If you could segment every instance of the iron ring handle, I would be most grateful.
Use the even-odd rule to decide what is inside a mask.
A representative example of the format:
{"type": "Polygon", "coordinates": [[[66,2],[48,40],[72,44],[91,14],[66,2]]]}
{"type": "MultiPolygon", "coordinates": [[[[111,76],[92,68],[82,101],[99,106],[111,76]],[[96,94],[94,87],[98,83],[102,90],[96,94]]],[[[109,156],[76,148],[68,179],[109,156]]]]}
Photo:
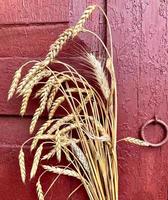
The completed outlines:
{"type": "Polygon", "coordinates": [[[157,147],[161,146],[167,142],[168,140],[168,128],[167,124],[163,121],[159,119],[156,118],[156,117],[153,119],[151,119],[146,122],[141,128],[141,131],[140,131],[142,139],[149,144],[149,146],[153,147],[157,147]],[[158,143],[153,143],[147,141],[149,140],[147,140],[145,135],[144,132],[145,128],[149,125],[154,123],[157,123],[161,125],[164,129],[165,130],[165,134],[166,134],[162,141],[158,143]]]}

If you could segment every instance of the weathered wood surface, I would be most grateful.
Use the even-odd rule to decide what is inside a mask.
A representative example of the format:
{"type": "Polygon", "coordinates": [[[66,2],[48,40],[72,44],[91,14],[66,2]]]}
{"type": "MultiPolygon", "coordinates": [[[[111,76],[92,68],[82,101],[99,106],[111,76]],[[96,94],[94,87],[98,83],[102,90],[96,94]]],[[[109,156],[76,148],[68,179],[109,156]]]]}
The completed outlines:
{"type": "MultiPolygon", "coordinates": [[[[167,18],[167,9],[168,1],[140,1],[108,0],[108,15],[112,26],[115,64],[118,80],[119,113],[118,128],[118,139],[129,136],[140,138],[139,131],[143,123],[152,118],[155,114],[167,123],[168,110],[167,103],[167,86],[168,74],[167,65],[168,59],[167,44],[167,18]]],[[[168,144],[156,149],[150,148],[135,147],[134,145],[120,143],[118,148],[119,152],[119,159],[120,191],[119,200],[164,200],[168,199],[167,192],[167,184],[168,178],[167,168],[168,166],[167,151],[168,144]]],[[[150,126],[146,131],[150,140],[157,143],[162,136],[162,129],[157,126],[150,126]]]]}
{"type": "MultiPolygon", "coordinates": [[[[167,42],[167,6],[168,2],[162,0],[153,2],[146,0],[138,1],[110,0],[106,1],[102,0],[90,1],[65,0],[51,1],[1,1],[0,12],[0,124],[1,130],[0,151],[1,155],[0,162],[0,193],[1,199],[13,200],[16,199],[31,200],[36,199],[35,188],[35,179],[32,184],[24,186],[20,180],[17,158],[20,144],[27,138],[29,138],[28,129],[32,113],[35,108],[35,103],[30,104],[27,114],[28,116],[23,119],[19,117],[19,105],[20,100],[15,98],[11,102],[6,102],[8,89],[14,72],[19,66],[29,60],[36,59],[42,59],[45,55],[50,45],[68,24],[74,24],[78,19],[84,8],[88,5],[98,3],[107,10],[113,34],[114,58],[118,81],[119,110],[118,131],[118,139],[128,136],[139,138],[139,130],[143,123],[155,114],[160,118],[167,122],[168,112],[167,91],[168,93],[167,80],[168,73],[167,66],[168,59],[167,42]]],[[[167,191],[167,184],[168,178],[167,168],[168,164],[167,155],[167,144],[160,148],[153,149],[149,148],[137,147],[131,144],[119,143],[118,147],[119,153],[120,195],[118,200],[168,200],[167,191]]],[[[46,199],[52,199],[63,200],[67,198],[70,192],[81,183],[66,177],[61,177],[46,199]]],[[[87,27],[98,33],[103,40],[106,40],[105,24],[101,15],[96,10],[87,26],[87,27]]],[[[80,34],[81,40],[86,40],[86,44],[92,48],[95,52],[102,51],[102,48],[95,38],[88,35],[80,34]]],[[[151,141],[157,141],[161,138],[162,130],[157,126],[151,126],[147,129],[147,133],[151,141]]],[[[83,200],[87,199],[86,193],[82,189],[73,195],[72,200],[82,199],[83,200]]],[[[48,176],[43,178],[44,190],[53,177],[48,176]]],[[[28,164],[28,170],[30,170],[32,159],[32,155],[26,157],[28,164]]]]}
{"type": "Polygon", "coordinates": [[[49,23],[64,22],[68,22],[69,20],[69,14],[68,16],[69,10],[69,1],[67,0],[50,0],[46,1],[30,0],[0,0],[0,22],[1,26],[3,25],[22,24],[26,24],[49,23]]]}

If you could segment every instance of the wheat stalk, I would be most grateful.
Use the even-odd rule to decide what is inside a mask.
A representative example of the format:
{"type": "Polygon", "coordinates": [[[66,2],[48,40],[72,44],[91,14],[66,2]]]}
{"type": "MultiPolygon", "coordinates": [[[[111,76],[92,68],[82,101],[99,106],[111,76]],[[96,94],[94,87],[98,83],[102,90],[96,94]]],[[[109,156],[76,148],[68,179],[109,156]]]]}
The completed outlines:
{"type": "Polygon", "coordinates": [[[26,177],[26,176],[25,161],[23,149],[21,147],[18,158],[19,159],[19,163],[21,176],[22,182],[25,183],[26,177]]]}
{"type": "Polygon", "coordinates": [[[35,176],[38,166],[42,152],[43,148],[43,144],[41,144],[38,148],[35,154],[32,166],[30,175],[30,179],[31,179],[35,176]]]}
{"type": "Polygon", "coordinates": [[[57,167],[45,165],[42,165],[43,168],[49,172],[55,173],[61,175],[65,175],[77,178],[77,179],[81,179],[81,177],[76,171],[68,169],[65,169],[57,167]]]}
{"type": "MultiPolygon", "coordinates": [[[[34,97],[39,97],[39,105],[34,113],[30,127],[30,134],[34,131],[36,124],[46,107],[49,112],[48,116],[49,118],[41,127],[32,139],[31,150],[35,149],[39,140],[50,140],[38,145],[33,161],[30,176],[31,180],[36,174],[40,160],[47,160],[56,155],[58,161],[61,162],[61,153],[63,151],[69,162],[73,165],[74,169],[55,166],[43,165],[44,170],[61,175],[66,175],[78,178],[83,184],[88,194],[88,198],[94,200],[102,200],[111,199],[118,200],[118,188],[116,138],[117,130],[116,126],[117,122],[117,94],[115,77],[113,65],[107,63],[106,69],[110,78],[110,86],[102,63],[92,54],[84,52],[84,60],[88,63],[82,63],[90,69],[92,67],[92,72],[95,76],[105,98],[101,97],[98,91],[72,66],[62,62],[66,69],[64,72],[53,71],[49,68],[49,64],[55,63],[62,63],[56,59],[59,53],[68,40],[73,39],[79,32],[84,31],[84,24],[95,9],[95,5],[87,7],[87,8],[75,26],[66,29],[50,47],[49,51],[44,60],[35,64],[22,79],[19,84],[20,77],[14,77],[15,80],[13,84],[12,89],[9,93],[9,98],[11,98],[17,87],[17,93],[23,97],[21,108],[21,115],[25,113],[27,105],[33,90],[34,86],[41,82],[45,76],[47,79],[42,87],[38,91],[34,97]],[[62,103],[66,100],[72,112],[64,108],[68,114],[60,119],[56,119],[50,120],[54,115],[59,106],[63,108],[62,103]],[[41,158],[44,144],[52,145],[52,149],[41,158]],[[74,128],[78,134],[76,139],[72,137],[74,128]],[[56,97],[59,90],[62,96],[56,97]],[[108,105],[110,101],[113,108],[108,105]],[[80,146],[76,143],[80,141],[80,146]],[[107,103],[104,99],[108,100],[107,103]]],[[[22,181],[25,182],[26,174],[23,149],[21,149],[19,156],[19,162],[21,173],[22,181]]],[[[44,171],[39,178],[37,184],[37,192],[39,200],[44,200],[44,197],[40,180],[41,176],[46,173],[44,171]]],[[[135,143],[139,141],[128,138],[124,140],[135,143]]],[[[107,48],[104,49],[108,52],[107,48]]]]}
{"type": "Polygon", "coordinates": [[[51,76],[51,71],[50,71],[46,69],[42,71],[41,71],[29,81],[19,93],[21,95],[25,94],[27,91],[27,90],[32,89],[33,89],[34,86],[37,85],[39,81],[40,81],[44,78],[51,76]]]}
{"type": "Polygon", "coordinates": [[[70,88],[65,91],[68,93],[87,93],[88,91],[86,89],[82,88],[70,88]]]}
{"type": "Polygon", "coordinates": [[[44,197],[42,187],[40,182],[38,179],[38,182],[36,184],[36,189],[38,197],[39,200],[44,200],[44,197]]]}

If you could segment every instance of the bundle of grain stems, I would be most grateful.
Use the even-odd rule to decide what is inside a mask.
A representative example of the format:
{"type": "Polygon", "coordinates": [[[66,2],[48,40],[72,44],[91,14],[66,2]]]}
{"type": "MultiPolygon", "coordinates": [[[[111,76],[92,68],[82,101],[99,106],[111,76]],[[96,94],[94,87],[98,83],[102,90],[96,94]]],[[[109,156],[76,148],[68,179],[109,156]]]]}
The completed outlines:
{"type": "MultiPolygon", "coordinates": [[[[22,97],[20,113],[22,116],[25,114],[28,104],[33,94],[39,101],[39,105],[35,111],[30,124],[30,134],[34,135],[22,145],[19,155],[19,163],[22,180],[25,184],[27,176],[25,161],[24,146],[26,143],[31,142],[31,151],[35,151],[34,157],[30,174],[30,179],[34,178],[39,167],[43,167],[44,171],[39,177],[36,185],[37,195],[39,200],[44,200],[53,183],[45,193],[42,188],[42,177],[48,172],[56,175],[56,181],[60,175],[64,175],[79,179],[84,187],[90,200],[118,200],[118,177],[117,154],[116,148],[117,140],[117,92],[116,81],[113,63],[112,37],[108,19],[101,7],[95,5],[88,6],[75,26],[66,29],[50,47],[48,53],[43,61],[31,61],[21,66],[15,73],[8,95],[9,100],[15,93],[22,97]],[[85,62],[85,65],[90,72],[90,76],[96,81],[98,87],[95,87],[71,65],[63,61],[58,59],[58,54],[69,40],[73,40],[81,31],[85,34],[92,34],[99,40],[106,52],[105,62],[97,58],[95,54],[91,52],[84,51],[81,60],[85,62]],[[111,47],[110,52],[97,34],[85,28],[85,23],[97,7],[104,15],[108,23],[111,47]],[[48,118],[35,134],[34,132],[38,120],[46,109],[48,113],[48,118]],[[51,158],[57,159],[57,163],[61,162],[62,154],[67,158],[68,166],[57,165],[53,166],[49,163],[51,158]],[[59,72],[50,68],[52,64],[56,66],[62,65],[66,70],[59,72]],[[22,77],[22,70],[26,65],[34,64],[29,70],[26,75],[22,77]],[[60,108],[64,110],[66,116],[57,117],[58,111],[60,108]],[[43,151],[46,145],[51,147],[44,156],[43,151]],[[38,85],[41,87],[34,93],[34,87],[38,85]],[[43,165],[43,161],[48,162],[48,165],[43,165]],[[68,104],[69,110],[64,105],[64,103],[68,104]]],[[[124,140],[133,143],[138,143],[138,140],[134,140],[129,137],[124,140]]],[[[77,191],[76,188],[70,195],[77,191]]]]}

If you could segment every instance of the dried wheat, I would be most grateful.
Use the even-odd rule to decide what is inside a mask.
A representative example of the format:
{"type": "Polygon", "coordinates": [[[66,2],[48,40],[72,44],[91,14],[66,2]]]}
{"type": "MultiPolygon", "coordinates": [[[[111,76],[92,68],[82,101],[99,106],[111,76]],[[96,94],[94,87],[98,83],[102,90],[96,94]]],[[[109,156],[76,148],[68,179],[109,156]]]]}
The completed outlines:
{"type": "Polygon", "coordinates": [[[49,119],[52,119],[58,107],[64,102],[65,98],[65,96],[61,96],[59,97],[58,97],[52,105],[52,106],[49,113],[49,119]]]}
{"type": "Polygon", "coordinates": [[[38,181],[36,184],[36,189],[38,197],[39,200],[44,200],[44,196],[41,184],[39,180],[38,181]]]}
{"type": "Polygon", "coordinates": [[[28,102],[32,92],[34,86],[42,79],[51,75],[51,72],[47,71],[49,70],[44,70],[44,71],[40,73],[30,81],[29,82],[27,85],[26,84],[24,88],[21,92],[22,95],[23,93],[23,98],[20,110],[20,114],[23,116],[25,113],[27,108],[28,102]]]}
{"type": "Polygon", "coordinates": [[[39,137],[43,135],[43,134],[47,129],[55,120],[56,119],[51,119],[53,120],[47,120],[40,128],[36,134],[36,136],[33,140],[31,146],[31,151],[35,148],[39,140],[39,137]]]}
{"type": "Polygon", "coordinates": [[[72,150],[80,162],[83,166],[85,170],[89,173],[90,171],[88,163],[86,158],[83,152],[78,146],[75,142],[74,143],[72,140],[71,145],[72,150]]]}
{"type": "Polygon", "coordinates": [[[19,154],[19,158],[18,156],[19,162],[20,170],[22,182],[25,183],[26,176],[25,161],[23,149],[21,147],[19,154]]]}
{"type": "Polygon", "coordinates": [[[61,175],[65,175],[77,178],[77,179],[81,179],[81,177],[76,171],[68,169],[65,169],[57,167],[45,165],[42,165],[43,168],[49,172],[55,173],[61,175]]]}
{"type": "Polygon", "coordinates": [[[49,111],[55,98],[59,88],[59,84],[55,84],[52,89],[49,95],[47,102],[47,110],[49,111]]]}
{"type": "Polygon", "coordinates": [[[30,81],[31,81],[32,78],[36,75],[37,75],[37,72],[41,72],[45,67],[43,64],[42,66],[40,62],[39,62],[37,63],[29,70],[28,74],[25,75],[25,76],[20,83],[17,89],[17,93],[20,93],[26,84],[30,81]]]}
{"type": "Polygon", "coordinates": [[[56,81],[56,83],[53,87],[48,98],[47,105],[47,107],[48,111],[51,107],[57,93],[61,85],[62,84],[66,81],[70,80],[70,77],[66,76],[60,76],[56,81]]]}
{"type": "Polygon", "coordinates": [[[73,130],[74,129],[78,128],[82,126],[82,124],[77,123],[73,123],[68,126],[59,130],[59,134],[62,135],[68,132],[73,130]]]}
{"type": "Polygon", "coordinates": [[[54,147],[50,152],[43,156],[41,160],[48,160],[54,156],[56,152],[56,149],[54,147]]]}
{"type": "Polygon", "coordinates": [[[27,91],[24,95],[23,93],[23,97],[20,109],[20,115],[23,116],[24,116],[25,113],[27,108],[28,102],[32,92],[32,89],[31,89],[27,90],[27,91]]]}
{"type": "Polygon", "coordinates": [[[103,94],[107,100],[108,100],[108,99],[110,95],[110,89],[107,77],[100,61],[98,60],[97,59],[93,54],[89,53],[88,55],[87,53],[87,59],[88,61],[93,67],[94,72],[98,83],[100,87],[103,94]]]}
{"type": "Polygon", "coordinates": [[[54,77],[50,77],[45,86],[45,89],[43,93],[41,94],[40,105],[36,110],[33,116],[30,127],[30,133],[33,133],[35,126],[39,118],[43,112],[45,108],[47,102],[48,96],[52,87],[52,84],[54,80],[54,77]]]}
{"type": "Polygon", "coordinates": [[[86,90],[85,88],[70,88],[65,91],[68,93],[74,93],[72,92],[77,93],[86,93],[90,90],[86,90]]]}
{"type": "Polygon", "coordinates": [[[127,142],[135,144],[141,146],[150,146],[149,143],[142,140],[130,137],[126,137],[128,138],[121,139],[127,142]]]}
{"type": "Polygon", "coordinates": [[[56,145],[55,146],[56,152],[56,156],[59,163],[61,160],[61,137],[59,131],[56,131],[55,136],[56,145]]]}
{"type": "Polygon", "coordinates": [[[85,10],[84,12],[77,23],[74,28],[74,31],[73,36],[76,36],[79,32],[83,30],[84,25],[87,20],[95,9],[96,7],[96,5],[91,5],[93,6],[88,6],[85,10]]]}
{"type": "Polygon", "coordinates": [[[83,104],[85,105],[78,105],[76,109],[76,112],[79,114],[82,110],[83,108],[84,110],[83,106],[86,106],[89,101],[91,101],[92,97],[93,97],[93,93],[90,91],[89,90],[88,94],[84,99],[83,104]]]}
{"type": "Polygon", "coordinates": [[[20,77],[21,79],[21,74],[22,68],[19,68],[15,73],[14,78],[13,76],[13,80],[11,84],[10,88],[8,92],[8,100],[10,100],[14,94],[17,87],[19,83],[20,77]]]}
{"type": "Polygon", "coordinates": [[[75,116],[72,114],[70,114],[66,116],[61,118],[62,119],[60,119],[54,124],[53,125],[47,132],[47,134],[51,134],[55,132],[57,130],[58,130],[61,125],[63,125],[68,122],[74,120],[75,116]]]}
{"type": "Polygon", "coordinates": [[[20,95],[22,95],[28,91],[26,90],[33,89],[34,86],[38,84],[38,82],[44,78],[51,76],[51,71],[50,71],[46,69],[40,72],[29,81],[20,92],[20,95]]]}
{"type": "Polygon", "coordinates": [[[35,154],[32,166],[30,175],[30,179],[31,179],[35,176],[39,163],[43,148],[43,147],[42,143],[38,148],[35,154]]]}
{"type": "Polygon", "coordinates": [[[52,62],[54,59],[58,54],[62,48],[64,44],[66,44],[67,41],[73,37],[73,30],[75,30],[71,27],[67,29],[59,36],[59,38],[50,46],[49,53],[47,55],[45,60],[49,60],[49,62],[52,62]]]}

